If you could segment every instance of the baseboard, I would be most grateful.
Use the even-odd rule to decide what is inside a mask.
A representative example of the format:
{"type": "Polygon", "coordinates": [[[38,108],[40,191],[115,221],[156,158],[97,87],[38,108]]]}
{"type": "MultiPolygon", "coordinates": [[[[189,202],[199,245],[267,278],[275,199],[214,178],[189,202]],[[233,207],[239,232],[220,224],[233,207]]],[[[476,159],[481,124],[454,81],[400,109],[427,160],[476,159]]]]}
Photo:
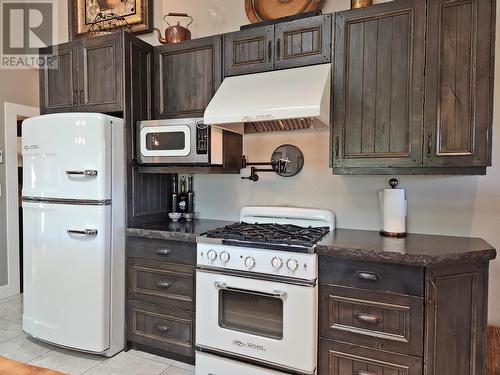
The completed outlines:
{"type": "Polygon", "coordinates": [[[487,329],[487,375],[500,375],[500,327],[489,326],[487,329]]]}

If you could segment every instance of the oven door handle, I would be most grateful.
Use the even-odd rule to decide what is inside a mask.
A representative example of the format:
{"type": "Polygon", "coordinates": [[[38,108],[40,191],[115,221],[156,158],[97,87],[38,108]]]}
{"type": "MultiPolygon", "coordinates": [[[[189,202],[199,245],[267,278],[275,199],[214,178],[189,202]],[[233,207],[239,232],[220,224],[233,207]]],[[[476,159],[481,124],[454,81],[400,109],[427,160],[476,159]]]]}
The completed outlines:
{"type": "Polygon", "coordinates": [[[240,288],[229,286],[224,282],[216,281],[215,283],[215,287],[220,290],[225,290],[239,292],[256,295],[277,298],[279,298],[283,300],[287,298],[287,292],[285,291],[275,290],[271,292],[263,291],[259,291],[240,288]]]}

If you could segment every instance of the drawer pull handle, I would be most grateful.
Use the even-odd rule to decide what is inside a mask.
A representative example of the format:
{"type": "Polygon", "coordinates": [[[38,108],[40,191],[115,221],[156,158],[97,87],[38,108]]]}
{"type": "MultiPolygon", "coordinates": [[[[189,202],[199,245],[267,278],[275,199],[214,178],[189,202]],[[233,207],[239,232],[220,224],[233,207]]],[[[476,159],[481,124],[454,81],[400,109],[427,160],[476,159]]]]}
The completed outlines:
{"type": "Polygon", "coordinates": [[[171,254],[171,250],[169,249],[161,249],[156,251],[157,255],[165,256],[169,256],[171,254]]]}
{"type": "Polygon", "coordinates": [[[164,333],[169,331],[169,327],[165,325],[158,325],[157,324],[156,329],[159,331],[163,333],[164,333]]]}
{"type": "Polygon", "coordinates": [[[171,285],[167,282],[165,281],[161,281],[157,283],[157,287],[159,288],[168,289],[170,286],[171,285]]]}
{"type": "Polygon", "coordinates": [[[356,273],[356,277],[360,280],[365,281],[380,281],[381,277],[381,276],[377,274],[372,272],[361,271],[356,273]]]}
{"type": "Polygon", "coordinates": [[[381,321],[382,320],[379,316],[375,315],[358,313],[354,315],[355,319],[359,321],[360,322],[371,325],[378,325],[381,321]]]}
{"type": "Polygon", "coordinates": [[[97,170],[85,170],[77,171],[69,170],[65,172],[67,173],[66,174],[70,176],[76,176],[74,175],[80,176],[91,177],[99,175],[97,170]]]}
{"type": "Polygon", "coordinates": [[[376,373],[371,371],[363,370],[356,370],[354,373],[354,375],[379,375],[376,373]]]}
{"type": "Polygon", "coordinates": [[[96,229],[86,229],[82,230],[67,230],[67,233],[70,235],[82,235],[87,236],[94,237],[98,235],[98,230],[96,229]]]}

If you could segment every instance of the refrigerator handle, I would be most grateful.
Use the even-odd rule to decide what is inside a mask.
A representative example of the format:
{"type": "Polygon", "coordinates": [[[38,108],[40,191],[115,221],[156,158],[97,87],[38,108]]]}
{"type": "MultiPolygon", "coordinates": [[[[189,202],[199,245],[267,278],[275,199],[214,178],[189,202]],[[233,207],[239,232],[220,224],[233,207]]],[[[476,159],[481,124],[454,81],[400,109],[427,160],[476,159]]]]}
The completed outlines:
{"type": "Polygon", "coordinates": [[[93,237],[97,236],[98,232],[98,230],[94,229],[86,229],[84,230],[67,230],[67,233],[71,235],[80,235],[93,236],[93,237]]]}
{"type": "Polygon", "coordinates": [[[98,175],[98,171],[96,170],[86,170],[82,171],[66,171],[66,174],[71,176],[71,175],[90,176],[96,176],[98,175]]]}

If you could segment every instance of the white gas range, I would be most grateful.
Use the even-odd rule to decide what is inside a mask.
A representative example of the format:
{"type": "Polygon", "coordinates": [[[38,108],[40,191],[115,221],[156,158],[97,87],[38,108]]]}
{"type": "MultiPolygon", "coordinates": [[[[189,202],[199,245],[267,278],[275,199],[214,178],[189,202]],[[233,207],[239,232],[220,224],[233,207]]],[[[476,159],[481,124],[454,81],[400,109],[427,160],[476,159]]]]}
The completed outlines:
{"type": "Polygon", "coordinates": [[[196,344],[198,349],[196,357],[196,375],[234,375],[315,374],[317,362],[317,307],[318,303],[316,243],[335,227],[335,218],[332,211],[284,207],[246,207],[241,210],[240,223],[211,231],[198,239],[197,260],[196,344]]]}

